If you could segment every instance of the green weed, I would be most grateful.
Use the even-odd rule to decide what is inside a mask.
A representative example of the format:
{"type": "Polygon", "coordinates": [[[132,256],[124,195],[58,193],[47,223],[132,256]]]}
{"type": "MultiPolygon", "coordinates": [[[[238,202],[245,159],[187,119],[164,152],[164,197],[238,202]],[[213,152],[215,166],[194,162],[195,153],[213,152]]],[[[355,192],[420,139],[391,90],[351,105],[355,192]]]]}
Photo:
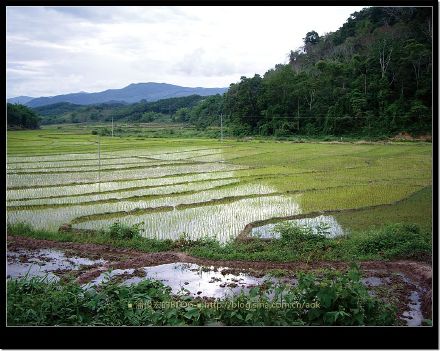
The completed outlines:
{"type": "Polygon", "coordinates": [[[129,286],[118,285],[110,281],[105,282],[97,288],[83,288],[72,281],[62,282],[47,281],[43,278],[26,278],[9,280],[7,284],[7,317],[8,325],[33,325],[37,326],[54,325],[130,326],[149,325],[238,325],[394,325],[396,321],[395,308],[369,295],[365,287],[361,282],[358,267],[353,267],[348,273],[326,272],[320,277],[309,274],[301,274],[297,287],[278,284],[274,285],[268,283],[224,300],[217,300],[215,305],[204,303],[202,300],[180,295],[171,295],[171,289],[157,281],[145,280],[138,284],[129,286]]]}

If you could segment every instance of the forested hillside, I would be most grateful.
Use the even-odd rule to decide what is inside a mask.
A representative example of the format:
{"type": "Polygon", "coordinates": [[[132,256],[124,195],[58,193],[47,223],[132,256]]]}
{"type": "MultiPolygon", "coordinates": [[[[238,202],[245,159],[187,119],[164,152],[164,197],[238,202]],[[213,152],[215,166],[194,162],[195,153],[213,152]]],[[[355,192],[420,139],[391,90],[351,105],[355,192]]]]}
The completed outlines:
{"type": "MultiPolygon", "coordinates": [[[[372,7],[353,14],[337,32],[321,35],[312,30],[305,35],[303,47],[291,52],[289,64],[279,64],[262,76],[256,75],[252,78],[242,77],[238,83],[232,84],[222,101],[214,100],[211,109],[216,114],[219,104],[232,133],[236,135],[249,135],[253,134],[283,136],[294,134],[342,134],[387,135],[403,131],[414,133],[428,133],[431,129],[432,110],[431,89],[432,61],[432,21],[431,8],[378,8],[372,7]]],[[[201,126],[211,123],[219,124],[219,119],[211,115],[193,113],[193,117],[190,121],[201,126]]]]}
{"type": "Polygon", "coordinates": [[[98,122],[111,121],[112,117],[116,121],[139,122],[151,122],[157,120],[170,120],[175,119],[174,115],[178,109],[191,108],[206,97],[197,95],[166,99],[153,102],[148,102],[144,100],[133,104],[126,104],[118,102],[111,102],[102,104],[90,105],[84,106],[65,102],[32,108],[35,112],[42,116],[42,124],[98,122]]]}
{"type": "Polygon", "coordinates": [[[38,129],[40,124],[40,117],[33,111],[24,105],[7,103],[7,129],[38,129]]]}

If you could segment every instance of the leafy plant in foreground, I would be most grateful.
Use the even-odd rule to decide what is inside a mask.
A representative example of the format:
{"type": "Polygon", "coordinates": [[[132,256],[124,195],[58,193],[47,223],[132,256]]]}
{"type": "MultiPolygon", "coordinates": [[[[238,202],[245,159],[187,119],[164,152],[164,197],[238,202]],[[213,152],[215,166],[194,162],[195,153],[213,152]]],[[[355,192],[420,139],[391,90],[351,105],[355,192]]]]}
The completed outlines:
{"type": "Polygon", "coordinates": [[[395,325],[395,308],[369,295],[361,281],[358,267],[352,267],[348,273],[325,272],[319,276],[306,273],[300,275],[297,287],[267,282],[232,297],[216,301],[216,305],[206,304],[204,300],[196,299],[189,296],[173,295],[170,288],[157,281],[145,280],[138,284],[129,286],[119,285],[109,280],[95,288],[79,285],[73,282],[56,282],[37,277],[8,280],[8,304],[7,315],[9,325],[205,325],[210,324],[235,325],[395,325]]]}
{"type": "Polygon", "coordinates": [[[302,274],[299,279],[297,288],[300,293],[301,298],[306,300],[316,297],[320,303],[321,309],[311,309],[305,314],[304,319],[308,324],[317,325],[391,325],[395,319],[395,308],[369,295],[368,291],[361,281],[361,275],[358,266],[352,266],[346,275],[339,272],[330,272],[321,279],[317,279],[313,274],[302,274]]]}

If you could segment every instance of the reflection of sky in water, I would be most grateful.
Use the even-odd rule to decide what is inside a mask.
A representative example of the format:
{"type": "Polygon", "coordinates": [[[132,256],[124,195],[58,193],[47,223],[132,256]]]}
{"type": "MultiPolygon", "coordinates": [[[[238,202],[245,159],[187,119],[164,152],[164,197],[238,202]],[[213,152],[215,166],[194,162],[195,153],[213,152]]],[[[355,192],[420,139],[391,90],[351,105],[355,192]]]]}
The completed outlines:
{"type": "Polygon", "coordinates": [[[424,318],[421,309],[421,298],[418,291],[412,291],[410,297],[410,301],[408,305],[408,310],[403,313],[402,318],[402,319],[406,321],[408,326],[417,326],[421,325],[424,318]]]}
{"type": "MultiPolygon", "coordinates": [[[[344,234],[344,230],[341,226],[333,216],[326,216],[323,215],[311,218],[307,218],[292,220],[287,220],[280,223],[289,223],[294,225],[311,227],[314,233],[317,234],[318,232],[318,226],[326,226],[324,231],[326,237],[331,238],[339,236],[344,234]]],[[[280,238],[280,234],[275,231],[277,223],[273,223],[258,227],[252,228],[251,236],[255,237],[266,238],[280,238]]]]}
{"type": "MultiPolygon", "coordinates": [[[[266,281],[270,281],[276,284],[277,279],[267,276],[257,278],[245,273],[234,274],[222,272],[225,268],[204,267],[194,264],[177,262],[177,263],[164,264],[156,266],[141,268],[145,272],[145,276],[132,276],[124,279],[122,284],[126,285],[137,284],[147,278],[160,281],[171,288],[174,294],[182,293],[184,294],[189,293],[190,296],[211,297],[220,298],[240,293],[240,291],[248,291],[251,287],[259,285],[266,281]]],[[[134,269],[127,269],[123,270],[117,269],[111,272],[105,272],[85,286],[95,286],[105,281],[109,278],[124,274],[129,276],[134,274],[134,269]]],[[[289,282],[296,283],[295,278],[289,282]]]]}
{"type": "MultiPolygon", "coordinates": [[[[124,285],[136,284],[147,278],[161,281],[172,289],[172,293],[177,294],[182,293],[192,296],[222,298],[240,293],[265,282],[290,284],[296,286],[297,280],[291,277],[281,278],[275,278],[268,275],[257,277],[242,272],[234,274],[225,267],[216,268],[212,266],[205,267],[189,263],[176,262],[149,267],[140,268],[140,274],[133,268],[106,271],[89,283],[82,285],[86,289],[100,284],[109,278],[124,275],[121,282],[124,285]]],[[[33,250],[19,249],[19,250],[7,253],[7,278],[16,278],[26,276],[32,277],[37,276],[42,277],[47,276],[48,280],[60,280],[56,274],[58,270],[69,271],[78,269],[82,266],[102,265],[107,262],[101,259],[95,260],[76,256],[68,257],[61,250],[51,249],[43,249],[33,250]]],[[[417,287],[410,292],[409,303],[401,318],[410,326],[422,324],[423,316],[421,309],[421,292],[417,287]]],[[[372,277],[363,278],[362,283],[368,288],[371,295],[375,295],[371,288],[390,284],[392,280],[388,277],[372,277]]],[[[399,275],[405,283],[413,285],[412,281],[400,272],[399,275]]]]}
{"type": "Polygon", "coordinates": [[[58,277],[53,273],[59,270],[78,270],[82,265],[89,266],[96,264],[101,264],[105,262],[103,259],[93,260],[87,258],[75,257],[67,257],[61,250],[49,249],[27,250],[22,249],[14,252],[7,252],[7,278],[18,278],[26,276],[32,277],[36,276],[41,277],[46,277],[50,280],[54,279],[58,281],[58,277]]]}

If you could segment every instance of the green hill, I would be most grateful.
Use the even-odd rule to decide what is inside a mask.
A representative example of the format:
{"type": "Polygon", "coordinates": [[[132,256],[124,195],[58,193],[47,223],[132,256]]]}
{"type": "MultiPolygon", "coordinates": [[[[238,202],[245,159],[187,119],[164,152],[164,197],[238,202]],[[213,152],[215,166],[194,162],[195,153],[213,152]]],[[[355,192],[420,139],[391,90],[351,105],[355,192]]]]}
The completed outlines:
{"type": "MultiPolygon", "coordinates": [[[[414,133],[430,133],[432,124],[431,84],[432,80],[432,19],[431,8],[404,7],[400,8],[372,7],[355,13],[335,32],[322,35],[310,30],[304,37],[304,46],[290,53],[290,63],[279,64],[262,76],[256,75],[252,78],[242,77],[240,81],[231,85],[223,99],[222,108],[230,133],[237,135],[265,135],[286,136],[294,134],[328,134],[389,135],[403,131],[414,133]]],[[[202,115],[200,120],[193,119],[194,124],[203,124],[207,117],[202,115]]]]}
{"type": "Polygon", "coordinates": [[[34,111],[42,117],[42,124],[68,123],[101,122],[115,120],[119,121],[138,122],[150,122],[154,120],[171,120],[178,109],[185,108],[191,108],[206,97],[195,95],[190,96],[166,99],[150,102],[143,100],[137,103],[132,104],[128,104],[117,102],[111,102],[86,106],[64,102],[32,108],[34,111]]]}

